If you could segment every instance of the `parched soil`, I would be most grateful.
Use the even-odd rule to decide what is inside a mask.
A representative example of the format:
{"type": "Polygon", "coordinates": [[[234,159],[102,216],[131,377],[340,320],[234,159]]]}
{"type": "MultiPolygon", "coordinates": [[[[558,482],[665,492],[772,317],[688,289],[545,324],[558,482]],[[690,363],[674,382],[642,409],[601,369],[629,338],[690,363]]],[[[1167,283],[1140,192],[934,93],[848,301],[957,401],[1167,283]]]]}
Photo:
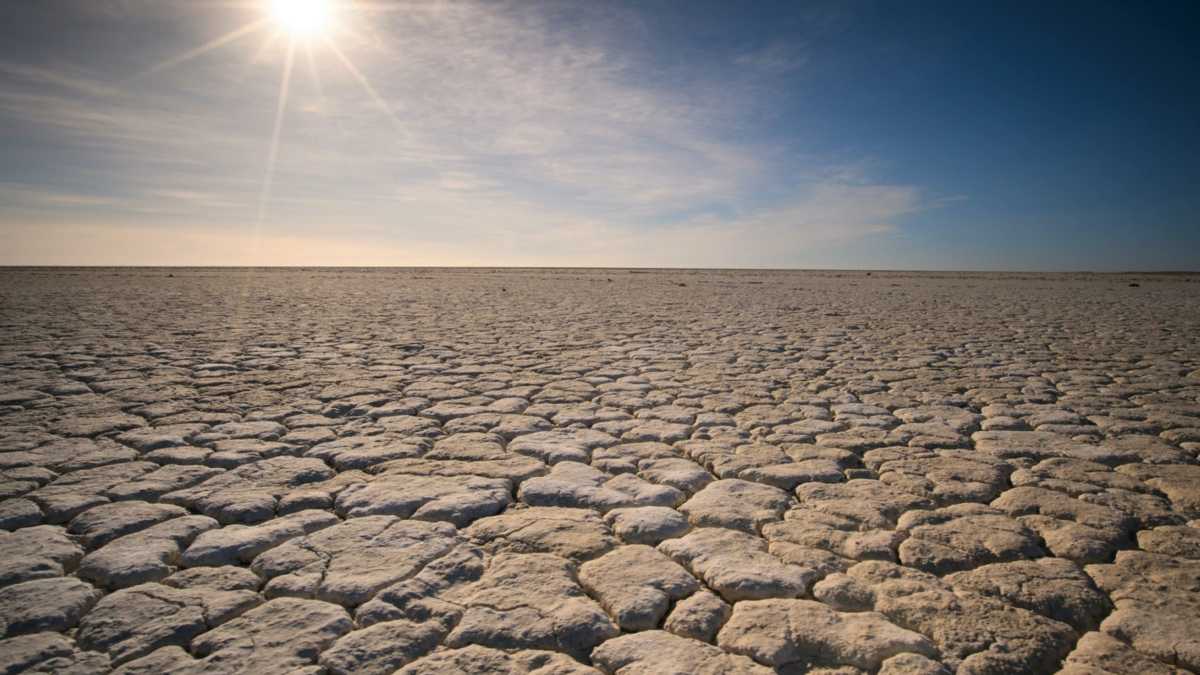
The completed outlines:
{"type": "Polygon", "coordinates": [[[1200,672],[1200,276],[1160,275],[518,269],[12,269],[0,270],[0,672],[249,673],[1011,673],[1200,672]]]}

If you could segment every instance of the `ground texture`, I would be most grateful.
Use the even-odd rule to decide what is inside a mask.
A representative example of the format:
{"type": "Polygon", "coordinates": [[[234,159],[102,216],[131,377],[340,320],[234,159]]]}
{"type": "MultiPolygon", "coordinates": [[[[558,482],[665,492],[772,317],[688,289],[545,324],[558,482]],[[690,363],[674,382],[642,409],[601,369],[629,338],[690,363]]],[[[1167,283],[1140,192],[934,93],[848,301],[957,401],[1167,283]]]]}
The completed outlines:
{"type": "Polygon", "coordinates": [[[846,673],[1184,672],[1200,670],[1200,284],[1190,276],[996,275],[570,270],[10,270],[0,272],[0,671],[173,673],[846,673]]]}

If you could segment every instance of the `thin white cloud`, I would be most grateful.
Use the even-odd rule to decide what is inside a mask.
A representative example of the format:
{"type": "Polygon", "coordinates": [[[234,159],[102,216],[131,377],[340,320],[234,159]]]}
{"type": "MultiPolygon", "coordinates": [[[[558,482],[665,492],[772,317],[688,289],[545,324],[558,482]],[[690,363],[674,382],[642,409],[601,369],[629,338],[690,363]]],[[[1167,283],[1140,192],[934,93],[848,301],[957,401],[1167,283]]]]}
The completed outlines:
{"type": "Polygon", "coordinates": [[[36,211],[47,208],[61,208],[108,207],[120,205],[120,200],[111,196],[82,193],[68,190],[48,189],[41,186],[24,183],[0,183],[0,203],[4,203],[11,209],[23,209],[29,211],[36,211]]]}
{"type": "Polygon", "coordinates": [[[807,64],[808,59],[801,45],[793,43],[773,43],[768,45],[741,53],[734,58],[734,62],[737,66],[757,70],[772,75],[786,74],[803,68],[807,64]]]}
{"type": "MultiPolygon", "coordinates": [[[[752,142],[730,140],[767,100],[738,94],[737,85],[703,73],[661,75],[652,59],[610,35],[568,30],[528,4],[463,3],[406,4],[407,11],[365,14],[338,43],[386,103],[382,108],[330,52],[317,50],[311,71],[304,55],[297,65],[267,221],[256,235],[252,228],[258,184],[262,181],[282,49],[267,49],[255,63],[253,38],[135,83],[89,76],[78,63],[68,70],[0,63],[0,117],[52,131],[65,144],[124,159],[78,177],[115,195],[87,217],[60,211],[45,195],[86,193],[63,185],[38,185],[44,208],[0,209],[0,228],[29,239],[14,250],[45,263],[52,228],[73,228],[96,240],[109,230],[115,242],[142,241],[144,245],[108,247],[131,262],[210,262],[213,255],[232,255],[228,242],[251,236],[274,245],[236,249],[260,251],[261,263],[320,263],[299,248],[318,241],[330,259],[362,255],[361,264],[785,265],[802,263],[815,247],[893,232],[901,218],[923,207],[915,186],[878,184],[852,164],[808,158],[802,163],[752,142]],[[191,246],[169,246],[170,237],[187,238],[191,246]]],[[[770,47],[744,56],[742,65],[774,69],[799,66],[801,53],[770,47]]],[[[106,247],[94,243],[77,251],[75,263],[106,247]]],[[[127,31],[139,28],[123,15],[127,31]]],[[[171,45],[168,54],[190,45],[171,45]]]]}
{"type": "Polygon", "coordinates": [[[85,73],[65,68],[52,68],[22,64],[0,62],[0,76],[33,85],[48,86],[71,93],[92,96],[110,96],[116,94],[119,90],[90,78],[85,73]]]}

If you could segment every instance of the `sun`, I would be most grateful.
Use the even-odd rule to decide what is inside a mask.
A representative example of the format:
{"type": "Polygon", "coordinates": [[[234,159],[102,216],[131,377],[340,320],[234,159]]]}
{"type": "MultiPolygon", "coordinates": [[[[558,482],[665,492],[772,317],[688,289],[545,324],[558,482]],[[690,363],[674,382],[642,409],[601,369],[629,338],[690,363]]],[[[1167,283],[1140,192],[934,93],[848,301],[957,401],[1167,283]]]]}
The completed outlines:
{"type": "Polygon", "coordinates": [[[362,87],[365,92],[396,125],[400,124],[387,101],[381,97],[369,79],[337,43],[348,37],[354,38],[354,19],[364,11],[390,11],[391,6],[381,2],[358,0],[206,0],[206,3],[253,7],[258,15],[255,19],[173,57],[161,61],[141,72],[137,77],[147,76],[174,68],[251,35],[259,35],[264,38],[258,54],[279,43],[279,37],[286,37],[274,117],[259,196],[255,228],[262,226],[270,202],[272,185],[294,68],[298,54],[307,56],[314,85],[320,91],[320,84],[314,60],[314,51],[324,51],[332,54],[362,87]]]}
{"type": "Polygon", "coordinates": [[[285,31],[295,38],[314,37],[325,32],[328,28],[332,17],[332,11],[331,0],[270,0],[270,13],[275,22],[285,31]]]}

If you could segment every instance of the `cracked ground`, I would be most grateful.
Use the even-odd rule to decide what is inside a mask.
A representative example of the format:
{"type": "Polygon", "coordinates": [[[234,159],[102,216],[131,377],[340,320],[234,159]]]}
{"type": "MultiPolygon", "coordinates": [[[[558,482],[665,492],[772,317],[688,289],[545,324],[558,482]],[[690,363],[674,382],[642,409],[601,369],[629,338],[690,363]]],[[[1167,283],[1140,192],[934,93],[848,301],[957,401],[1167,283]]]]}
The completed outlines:
{"type": "Polygon", "coordinates": [[[66,673],[791,673],[1166,673],[1200,671],[1200,277],[1144,276],[581,270],[298,270],[8,269],[0,281],[0,671],[66,673]]]}

